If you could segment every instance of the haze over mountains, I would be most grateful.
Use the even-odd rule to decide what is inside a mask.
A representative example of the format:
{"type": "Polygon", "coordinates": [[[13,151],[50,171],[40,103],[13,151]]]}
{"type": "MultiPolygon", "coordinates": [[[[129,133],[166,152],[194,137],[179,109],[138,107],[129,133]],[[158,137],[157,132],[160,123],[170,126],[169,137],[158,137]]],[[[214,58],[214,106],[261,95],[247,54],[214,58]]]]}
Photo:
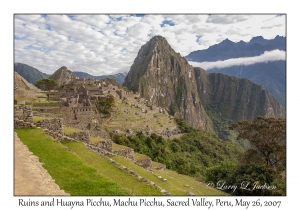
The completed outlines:
{"type": "Polygon", "coordinates": [[[267,88],[284,107],[286,106],[286,60],[279,59],[271,61],[265,58],[261,57],[261,62],[254,63],[259,59],[252,57],[257,56],[261,56],[268,51],[269,54],[273,53],[275,57],[283,54],[272,50],[277,50],[286,51],[286,37],[277,36],[273,39],[267,40],[260,36],[252,38],[248,43],[242,41],[235,43],[227,39],[218,44],[212,46],[205,50],[201,50],[192,52],[186,57],[187,60],[193,62],[201,62],[198,64],[194,63],[191,65],[203,67],[208,73],[217,72],[241,78],[246,78],[267,88]],[[211,63],[202,63],[204,62],[229,61],[229,59],[233,59],[230,62],[232,66],[219,65],[216,67],[208,69],[204,68],[211,63]],[[246,61],[250,61],[254,64],[246,65],[246,61]]]}
{"type": "Polygon", "coordinates": [[[130,90],[139,91],[140,95],[155,105],[166,108],[172,115],[183,118],[194,127],[201,128],[212,131],[218,134],[221,138],[226,139],[230,136],[226,126],[234,121],[243,120],[251,120],[258,115],[269,117],[285,117],[285,110],[268,90],[246,79],[240,79],[222,74],[214,73],[208,73],[204,70],[200,68],[194,68],[178,53],[171,48],[166,39],[160,36],[156,36],[142,46],[128,74],[125,79],[124,83],[130,90]]]}

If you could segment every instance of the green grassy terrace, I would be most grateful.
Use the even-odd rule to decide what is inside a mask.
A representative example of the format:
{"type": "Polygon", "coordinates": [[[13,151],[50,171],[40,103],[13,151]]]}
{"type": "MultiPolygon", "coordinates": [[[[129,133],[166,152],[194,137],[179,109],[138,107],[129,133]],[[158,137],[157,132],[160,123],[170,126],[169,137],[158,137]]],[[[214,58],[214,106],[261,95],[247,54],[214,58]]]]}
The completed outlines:
{"type": "Polygon", "coordinates": [[[60,188],[71,195],[128,195],[129,193],[124,190],[111,180],[106,178],[94,167],[90,165],[79,157],[77,154],[71,151],[67,147],[62,144],[54,142],[52,138],[44,134],[42,130],[37,128],[35,129],[17,129],[15,130],[23,143],[28,146],[29,150],[35,155],[39,157],[40,161],[44,163],[44,167],[52,177],[60,188]]]}
{"type": "Polygon", "coordinates": [[[76,128],[70,127],[68,127],[64,126],[63,128],[63,132],[66,134],[74,134],[72,133],[84,132],[81,130],[76,128]]]}

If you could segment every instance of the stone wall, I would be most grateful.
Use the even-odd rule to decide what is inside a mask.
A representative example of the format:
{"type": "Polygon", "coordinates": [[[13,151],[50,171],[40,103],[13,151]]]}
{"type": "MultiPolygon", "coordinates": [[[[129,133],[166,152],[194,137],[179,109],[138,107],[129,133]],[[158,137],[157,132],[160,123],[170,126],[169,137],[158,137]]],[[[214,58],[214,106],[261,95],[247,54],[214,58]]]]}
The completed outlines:
{"type": "Polygon", "coordinates": [[[33,115],[32,110],[30,106],[20,105],[22,106],[15,107],[14,110],[14,127],[17,128],[35,127],[34,123],[33,122],[33,115]]]}
{"type": "Polygon", "coordinates": [[[44,128],[42,129],[47,129],[47,130],[58,134],[63,135],[63,119],[61,118],[54,118],[52,119],[44,119],[36,123],[36,126],[39,127],[44,128]]]}
{"type": "Polygon", "coordinates": [[[102,148],[96,145],[90,144],[88,144],[87,147],[93,151],[101,155],[107,156],[111,156],[115,155],[113,153],[102,148]]]}
{"type": "Polygon", "coordinates": [[[84,131],[85,132],[78,132],[70,134],[65,134],[65,136],[69,137],[76,140],[89,144],[90,142],[90,137],[89,133],[84,131]]]}
{"type": "Polygon", "coordinates": [[[162,164],[161,164],[157,166],[152,166],[152,169],[158,170],[162,170],[162,171],[166,170],[166,165],[162,164]]]}
{"type": "Polygon", "coordinates": [[[42,108],[51,107],[60,107],[60,102],[52,102],[48,103],[33,103],[33,107],[44,107],[42,108]]]}
{"type": "Polygon", "coordinates": [[[132,160],[130,161],[134,161],[134,150],[131,148],[127,148],[129,149],[125,149],[117,150],[113,151],[113,154],[120,156],[122,156],[126,158],[132,160]]]}
{"type": "Polygon", "coordinates": [[[152,161],[150,157],[142,159],[139,160],[135,160],[134,162],[136,162],[134,163],[142,167],[147,170],[151,170],[152,166],[152,161]]]}
{"type": "Polygon", "coordinates": [[[113,141],[111,140],[104,140],[106,141],[101,141],[96,144],[95,146],[96,146],[107,151],[112,152],[112,147],[113,141]]]}

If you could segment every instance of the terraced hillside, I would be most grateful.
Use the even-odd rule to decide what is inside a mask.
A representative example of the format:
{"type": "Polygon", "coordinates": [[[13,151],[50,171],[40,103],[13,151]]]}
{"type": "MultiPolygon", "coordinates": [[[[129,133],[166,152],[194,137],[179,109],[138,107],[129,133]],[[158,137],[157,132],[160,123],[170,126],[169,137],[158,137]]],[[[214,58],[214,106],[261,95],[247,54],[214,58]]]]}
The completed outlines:
{"type": "Polygon", "coordinates": [[[88,149],[84,144],[77,142],[64,141],[60,143],[55,142],[52,138],[44,134],[41,129],[36,128],[32,129],[15,129],[21,141],[28,146],[29,150],[35,155],[39,157],[40,161],[44,163],[43,166],[49,173],[61,189],[72,195],[165,195],[225,195],[224,193],[207,187],[204,183],[200,183],[191,177],[180,175],[175,172],[168,170],[162,171],[154,170],[150,171],[146,170],[127,159],[119,156],[107,157],[102,156],[88,149]]]}
{"type": "Polygon", "coordinates": [[[104,119],[102,122],[104,127],[108,128],[112,131],[114,130],[118,130],[125,133],[137,132],[142,130],[146,132],[153,133],[151,132],[161,135],[165,135],[170,137],[178,133],[178,128],[173,116],[168,115],[166,111],[156,107],[151,110],[145,103],[145,99],[139,99],[136,95],[127,96],[127,103],[122,102],[122,100],[116,97],[116,102],[113,108],[112,113],[112,117],[108,119],[104,119]]]}

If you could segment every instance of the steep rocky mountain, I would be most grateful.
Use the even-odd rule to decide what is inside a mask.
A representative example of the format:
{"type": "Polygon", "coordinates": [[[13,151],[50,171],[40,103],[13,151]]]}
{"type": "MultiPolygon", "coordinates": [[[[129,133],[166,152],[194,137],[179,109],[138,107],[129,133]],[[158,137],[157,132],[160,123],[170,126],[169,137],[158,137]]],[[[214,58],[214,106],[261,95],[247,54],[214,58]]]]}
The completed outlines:
{"type": "Polygon", "coordinates": [[[73,80],[74,78],[75,80],[75,77],[70,70],[67,69],[67,67],[63,66],[62,67],[55,71],[49,78],[54,80],[60,85],[65,84],[63,83],[67,83],[73,80]]]}
{"type": "Polygon", "coordinates": [[[195,51],[186,56],[187,61],[202,62],[210,62],[214,61],[232,59],[230,58],[250,57],[257,56],[262,54],[266,51],[269,51],[277,49],[285,51],[286,47],[286,38],[284,37],[277,36],[273,39],[269,40],[264,39],[263,37],[259,36],[260,37],[255,37],[251,39],[248,43],[242,41],[235,43],[228,39],[226,39],[220,43],[212,46],[207,49],[195,51]]]}
{"type": "Polygon", "coordinates": [[[124,86],[127,86],[130,90],[137,91],[150,102],[157,106],[165,108],[173,115],[183,118],[194,127],[206,129],[214,132],[224,139],[228,137],[229,133],[226,125],[239,120],[251,120],[258,115],[272,117],[285,117],[285,110],[279,103],[265,88],[246,79],[240,79],[222,74],[214,73],[209,74],[204,70],[200,68],[193,68],[180,54],[175,52],[168,43],[166,39],[160,36],[155,36],[144,45],[140,49],[136,58],[124,82],[124,86]]]}
{"type": "Polygon", "coordinates": [[[20,75],[16,72],[14,72],[14,88],[15,90],[20,89],[29,90],[33,90],[38,91],[38,88],[34,86],[34,85],[30,83],[20,75]]]}
{"type": "Polygon", "coordinates": [[[194,127],[200,127],[212,131],[212,123],[206,112],[197,92],[197,84],[195,78],[195,72],[193,68],[180,54],[175,52],[168,43],[166,39],[160,36],[156,36],[141,47],[135,60],[127,76],[126,77],[123,85],[128,87],[128,89],[139,92],[141,96],[145,98],[154,105],[166,108],[170,114],[183,118],[194,127]]]}
{"type": "Polygon", "coordinates": [[[257,84],[259,84],[263,86],[270,91],[270,92],[280,103],[282,105],[286,108],[286,61],[272,61],[274,62],[261,63],[245,66],[233,66],[219,69],[217,68],[211,69],[206,72],[211,73],[220,73],[241,78],[246,78],[257,84]]]}
{"type": "Polygon", "coordinates": [[[91,75],[87,73],[83,72],[72,72],[76,77],[83,78],[93,78],[97,80],[105,79],[106,78],[110,78],[115,79],[121,86],[124,82],[124,80],[127,74],[125,73],[119,73],[112,75],[107,75],[97,76],[91,75]]]}
{"type": "MultiPolygon", "coordinates": [[[[225,60],[233,58],[248,57],[257,56],[265,53],[263,52],[277,49],[285,51],[286,49],[286,37],[277,36],[273,39],[268,40],[263,38],[262,36],[252,38],[248,43],[242,41],[235,43],[227,39],[218,44],[212,46],[205,50],[195,51],[186,56],[187,61],[202,62],[211,62],[221,60],[225,60]]],[[[285,108],[286,104],[286,61],[270,61],[263,63],[258,63],[246,66],[244,65],[234,66],[223,68],[216,68],[210,69],[206,72],[212,73],[213,72],[221,73],[240,78],[246,78],[257,84],[264,86],[285,108]]]]}
{"type": "Polygon", "coordinates": [[[21,76],[27,81],[32,84],[36,84],[37,81],[43,78],[48,78],[50,75],[47,74],[42,72],[35,68],[26,64],[20,63],[15,63],[14,66],[14,71],[19,73],[18,74],[21,76]]]}

